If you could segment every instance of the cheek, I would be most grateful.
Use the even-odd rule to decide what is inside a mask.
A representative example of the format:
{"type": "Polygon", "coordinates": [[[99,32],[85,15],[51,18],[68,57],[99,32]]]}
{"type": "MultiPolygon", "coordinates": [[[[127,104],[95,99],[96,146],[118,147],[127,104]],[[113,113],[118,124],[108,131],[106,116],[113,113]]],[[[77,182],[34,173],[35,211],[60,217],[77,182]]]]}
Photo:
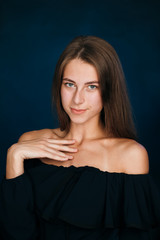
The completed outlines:
{"type": "Polygon", "coordinates": [[[63,107],[65,104],[66,103],[70,100],[70,95],[68,91],[66,91],[62,86],[61,89],[61,100],[63,107]]]}
{"type": "Polygon", "coordinates": [[[91,96],[90,101],[92,105],[96,106],[96,108],[102,108],[102,99],[100,95],[100,94],[97,93],[97,94],[91,96]]]}

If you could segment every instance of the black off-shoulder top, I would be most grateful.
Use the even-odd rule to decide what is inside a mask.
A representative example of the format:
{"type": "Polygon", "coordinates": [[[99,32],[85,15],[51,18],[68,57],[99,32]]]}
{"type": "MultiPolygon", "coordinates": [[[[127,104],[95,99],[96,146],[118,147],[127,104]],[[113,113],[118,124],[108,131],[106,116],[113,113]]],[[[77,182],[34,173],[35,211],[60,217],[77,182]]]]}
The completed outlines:
{"type": "Polygon", "coordinates": [[[73,166],[67,167],[51,165],[46,164],[34,159],[36,163],[34,167],[27,168],[23,174],[13,179],[3,179],[0,190],[0,218],[2,239],[5,240],[134,240],[160,240],[160,192],[151,175],[150,174],[137,174],[111,173],[106,171],[102,171],[94,167],[89,166],[77,167],[73,166]]]}

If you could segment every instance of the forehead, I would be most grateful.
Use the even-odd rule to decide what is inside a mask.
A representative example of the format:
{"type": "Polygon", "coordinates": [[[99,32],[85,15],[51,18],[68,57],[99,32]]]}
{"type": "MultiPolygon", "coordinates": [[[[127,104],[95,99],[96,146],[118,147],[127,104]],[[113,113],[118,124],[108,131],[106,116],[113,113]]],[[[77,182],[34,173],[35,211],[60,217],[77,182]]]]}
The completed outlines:
{"type": "Polygon", "coordinates": [[[80,59],[73,59],[68,63],[64,69],[63,78],[67,78],[77,82],[83,82],[94,81],[98,81],[98,76],[96,68],[92,65],[83,61],[80,59]]]}

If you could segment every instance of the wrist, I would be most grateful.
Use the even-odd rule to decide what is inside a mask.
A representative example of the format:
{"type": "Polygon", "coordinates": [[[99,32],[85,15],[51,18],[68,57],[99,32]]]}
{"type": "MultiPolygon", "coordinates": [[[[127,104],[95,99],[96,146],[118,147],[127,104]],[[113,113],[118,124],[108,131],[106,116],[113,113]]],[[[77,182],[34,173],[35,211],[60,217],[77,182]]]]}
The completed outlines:
{"type": "Polygon", "coordinates": [[[7,179],[14,178],[22,174],[23,174],[24,170],[23,164],[24,160],[20,155],[21,154],[17,154],[19,153],[15,151],[14,147],[11,147],[8,151],[7,155],[6,166],[6,177],[7,179]]]}

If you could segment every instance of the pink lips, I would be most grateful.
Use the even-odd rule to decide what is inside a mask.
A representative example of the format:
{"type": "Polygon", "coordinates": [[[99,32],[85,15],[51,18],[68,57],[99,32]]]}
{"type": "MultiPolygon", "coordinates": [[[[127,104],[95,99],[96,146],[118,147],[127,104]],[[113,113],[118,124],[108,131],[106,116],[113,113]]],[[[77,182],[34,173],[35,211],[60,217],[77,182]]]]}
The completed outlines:
{"type": "Polygon", "coordinates": [[[79,114],[83,113],[87,110],[85,109],[77,109],[71,108],[72,113],[79,114]]]}

